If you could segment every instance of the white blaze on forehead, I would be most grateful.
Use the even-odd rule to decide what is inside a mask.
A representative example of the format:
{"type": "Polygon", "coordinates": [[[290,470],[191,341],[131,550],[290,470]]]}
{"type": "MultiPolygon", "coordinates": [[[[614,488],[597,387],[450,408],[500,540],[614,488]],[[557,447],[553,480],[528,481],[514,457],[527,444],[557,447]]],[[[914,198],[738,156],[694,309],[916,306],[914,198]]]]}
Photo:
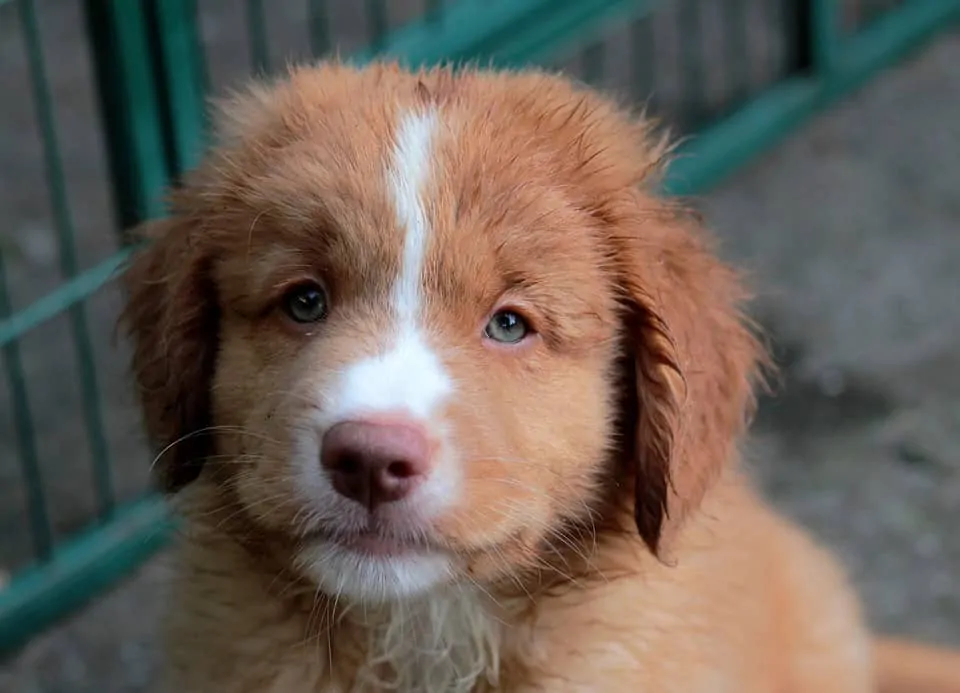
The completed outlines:
{"type": "Polygon", "coordinates": [[[401,121],[396,138],[392,167],[388,174],[390,189],[393,196],[398,221],[405,234],[401,273],[394,291],[395,306],[402,325],[408,326],[417,320],[420,304],[420,278],[429,232],[428,222],[420,194],[430,172],[431,143],[437,123],[437,112],[432,109],[424,114],[409,114],[401,121]]]}
{"type": "Polygon", "coordinates": [[[403,115],[396,132],[390,165],[385,175],[397,219],[404,238],[400,272],[390,296],[393,322],[384,328],[393,332],[384,336],[384,352],[353,365],[345,372],[336,408],[340,418],[366,412],[405,411],[419,418],[427,418],[438,404],[453,388],[440,360],[426,342],[421,327],[423,322],[421,276],[430,233],[430,228],[422,197],[425,185],[431,174],[432,144],[439,120],[436,109],[410,113],[403,115]]]}

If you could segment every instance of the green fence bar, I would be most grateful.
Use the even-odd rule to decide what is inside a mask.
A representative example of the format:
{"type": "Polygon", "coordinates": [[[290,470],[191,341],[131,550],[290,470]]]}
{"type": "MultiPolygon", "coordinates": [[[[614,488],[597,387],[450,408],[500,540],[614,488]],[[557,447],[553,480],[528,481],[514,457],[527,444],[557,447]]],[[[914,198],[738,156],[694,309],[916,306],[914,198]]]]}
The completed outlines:
{"type": "MultiPolygon", "coordinates": [[[[19,6],[21,22],[26,48],[34,102],[42,138],[47,188],[56,228],[61,274],[66,278],[73,278],[77,272],[75,249],[75,233],[66,193],[64,176],[37,20],[33,0],[20,0],[19,6]]],[[[84,304],[78,302],[68,310],[73,336],[74,348],[78,366],[83,415],[93,468],[94,480],[101,515],[106,518],[113,511],[114,497],[109,453],[102,418],[100,397],[93,351],[84,304]]]]}
{"type": "Polygon", "coordinates": [[[580,57],[584,78],[588,83],[598,85],[600,84],[605,73],[606,63],[606,44],[598,41],[590,44],[584,48],[580,57]]]}
{"type": "Polygon", "coordinates": [[[813,114],[841,96],[858,88],[879,71],[903,58],[905,54],[931,38],[934,33],[956,25],[960,18],[960,0],[913,0],[900,9],[881,19],[840,43],[831,73],[794,76],[769,89],[730,116],[690,139],[670,168],[666,183],[667,192],[680,195],[694,194],[709,189],[762,151],[767,150],[813,114]]]}
{"type": "MultiPolygon", "coordinates": [[[[41,561],[50,558],[53,545],[52,531],[44,492],[42,476],[36,445],[35,432],[18,340],[2,341],[2,355],[5,374],[7,380],[19,455],[20,466],[25,489],[25,501],[35,557],[41,561]]],[[[7,319],[11,312],[4,260],[0,252],[0,318],[7,319]]]]}
{"type": "Polygon", "coordinates": [[[83,605],[92,595],[109,587],[121,575],[129,573],[160,548],[171,536],[173,525],[161,498],[151,497],[118,507],[112,522],[96,525],[74,537],[71,542],[56,548],[47,561],[20,573],[0,594],[0,653],[8,652],[19,646],[37,632],[51,625],[65,614],[83,605]]]}
{"type": "Polygon", "coordinates": [[[703,40],[701,5],[696,0],[678,0],[678,36],[683,45],[680,51],[681,59],[682,124],[687,130],[691,130],[701,124],[704,117],[703,108],[704,83],[703,40]]]}
{"type": "Polygon", "coordinates": [[[615,24],[619,21],[628,21],[653,10],[658,3],[653,1],[633,0],[566,0],[552,3],[503,26],[488,39],[490,43],[482,44],[473,50],[477,52],[467,57],[492,58],[496,64],[506,66],[539,63],[550,59],[559,49],[572,43],[595,39],[602,30],[615,24]]]}
{"type": "Polygon", "coordinates": [[[130,250],[125,249],[90,269],[80,273],[50,293],[23,309],[11,315],[4,314],[0,320],[0,347],[9,344],[36,327],[55,317],[76,303],[84,300],[102,288],[117,275],[118,271],[126,261],[130,250]]]}
{"type": "Polygon", "coordinates": [[[267,74],[271,68],[267,32],[267,21],[262,0],[246,0],[246,16],[248,43],[248,48],[250,53],[251,71],[255,74],[267,74]]]}
{"type": "Polygon", "coordinates": [[[387,4],[386,0],[367,0],[366,4],[368,39],[368,44],[373,51],[378,51],[383,47],[388,31],[388,23],[387,4]]]}
{"type": "Polygon", "coordinates": [[[630,71],[632,86],[631,93],[633,97],[643,103],[645,110],[652,113],[657,101],[657,69],[656,47],[652,21],[648,16],[633,20],[629,29],[629,49],[630,71]]]}
{"type": "Polygon", "coordinates": [[[327,0],[309,0],[308,8],[311,52],[314,57],[321,57],[327,55],[331,50],[333,44],[331,38],[327,0]]]}
{"type": "Polygon", "coordinates": [[[207,84],[206,68],[199,35],[196,0],[151,0],[148,7],[147,21],[153,40],[158,101],[163,120],[168,125],[163,131],[168,170],[173,178],[195,166],[206,144],[207,113],[205,103],[207,84]]]}
{"type": "Polygon", "coordinates": [[[424,15],[428,22],[439,23],[443,21],[444,17],[445,4],[443,0],[425,0],[424,5],[424,15]]]}
{"type": "Polygon", "coordinates": [[[87,33],[95,69],[100,107],[115,202],[118,229],[126,229],[145,218],[162,215],[163,197],[169,178],[166,161],[162,122],[152,74],[152,52],[146,27],[144,2],[124,0],[84,0],[87,33]]]}
{"type": "Polygon", "coordinates": [[[839,51],[841,47],[840,8],[835,0],[805,0],[800,4],[806,11],[809,18],[809,44],[812,63],[817,70],[828,72],[833,68],[839,51]]]}
{"type": "Polygon", "coordinates": [[[728,96],[726,107],[739,103],[748,92],[750,84],[748,43],[746,30],[747,22],[745,0],[727,0],[727,6],[724,15],[723,34],[725,69],[724,78],[728,96]]]}
{"type": "Polygon", "coordinates": [[[526,0],[513,2],[501,1],[486,3],[473,0],[459,0],[444,10],[444,31],[437,31],[434,24],[426,20],[418,21],[390,34],[380,51],[362,50],[356,57],[360,62],[374,58],[378,52],[397,57],[414,66],[433,63],[442,60],[457,63],[466,61],[495,59],[501,65],[520,64],[548,60],[556,55],[558,49],[595,39],[599,30],[617,19],[629,20],[646,14],[658,4],[656,0],[526,0]]]}

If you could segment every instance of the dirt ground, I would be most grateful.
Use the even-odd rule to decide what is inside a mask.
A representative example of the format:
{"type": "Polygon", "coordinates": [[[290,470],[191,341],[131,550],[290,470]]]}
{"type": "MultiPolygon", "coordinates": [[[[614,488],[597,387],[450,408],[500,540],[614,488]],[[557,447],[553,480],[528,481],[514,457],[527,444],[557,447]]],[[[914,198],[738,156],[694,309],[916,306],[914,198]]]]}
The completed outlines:
{"type": "MultiPolygon", "coordinates": [[[[784,387],[777,398],[764,400],[747,449],[747,458],[770,497],[838,552],[864,596],[872,622],[883,629],[960,645],[960,422],[960,303],[956,288],[960,274],[960,82],[960,33],[945,37],[821,117],[699,202],[723,243],[724,255],[750,271],[758,296],[755,313],[771,334],[784,374],[784,387]]],[[[0,667],[0,692],[134,693],[145,690],[156,665],[152,624],[160,605],[155,596],[164,571],[162,555],[96,604],[39,637],[0,667]]],[[[0,208],[5,219],[0,239],[18,306],[56,286],[56,248],[43,199],[25,193],[27,185],[42,190],[41,168],[22,164],[40,159],[33,139],[10,134],[33,128],[30,108],[11,102],[0,105],[0,208]]],[[[42,436],[41,451],[64,530],[89,513],[93,500],[57,461],[75,458],[83,438],[66,320],[58,320],[32,333],[23,346],[29,378],[46,384],[30,391],[42,436]]],[[[81,263],[87,267],[115,246],[98,137],[93,130],[80,129],[62,142],[82,244],[81,263]]],[[[103,387],[111,404],[105,410],[114,458],[142,460],[137,421],[123,385],[123,355],[111,345],[109,329],[119,299],[108,290],[90,304],[103,387]]],[[[9,419],[0,408],[0,555],[12,566],[28,552],[9,419]]],[[[66,117],[90,121],[89,76],[59,71],[53,88],[72,95],[66,117]]],[[[66,10],[46,20],[47,41],[62,40],[62,60],[71,61],[69,38],[79,19],[66,10]]],[[[115,465],[122,494],[130,495],[143,487],[143,465],[115,465]]],[[[26,93],[21,71],[0,69],[0,92],[26,93]]],[[[9,65],[18,50],[0,23],[0,64],[9,65]]],[[[218,25],[211,40],[238,33],[218,25]]]]}

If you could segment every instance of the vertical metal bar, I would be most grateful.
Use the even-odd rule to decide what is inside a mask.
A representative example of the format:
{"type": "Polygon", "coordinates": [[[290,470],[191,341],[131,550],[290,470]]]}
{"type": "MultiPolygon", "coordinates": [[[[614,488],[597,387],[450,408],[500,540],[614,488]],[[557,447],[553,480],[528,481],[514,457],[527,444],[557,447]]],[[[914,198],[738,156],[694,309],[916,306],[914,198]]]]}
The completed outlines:
{"type": "Polygon", "coordinates": [[[376,51],[383,47],[388,30],[388,24],[387,5],[386,0],[366,0],[367,19],[369,42],[370,48],[376,51]]]}
{"type": "Polygon", "coordinates": [[[703,34],[701,25],[700,8],[698,0],[679,0],[678,15],[681,62],[681,106],[684,112],[680,114],[681,120],[685,125],[695,127],[700,124],[703,114],[704,81],[703,72],[703,34]]]}
{"type": "Polygon", "coordinates": [[[206,142],[206,112],[204,100],[207,86],[207,74],[198,27],[196,0],[150,0],[147,18],[154,49],[158,98],[164,118],[164,140],[169,168],[173,176],[178,176],[196,165],[206,142]]]}
{"type": "Polygon", "coordinates": [[[424,0],[423,13],[428,21],[437,23],[442,22],[444,14],[444,0],[424,0]]]}
{"type": "Polygon", "coordinates": [[[784,4],[789,4],[791,0],[772,0],[766,6],[762,17],[763,25],[770,27],[769,37],[765,42],[768,56],[767,60],[768,66],[765,71],[763,84],[770,84],[784,77],[788,70],[787,66],[793,51],[791,44],[791,34],[788,21],[789,9],[784,4]]]}
{"type": "Polygon", "coordinates": [[[606,47],[602,40],[592,43],[583,49],[580,57],[583,74],[585,81],[590,84],[596,86],[600,85],[604,76],[606,59],[606,47]]]}
{"type": "MultiPolygon", "coordinates": [[[[740,102],[749,90],[751,81],[748,68],[750,43],[747,39],[747,18],[744,0],[728,0],[725,7],[724,18],[724,34],[727,74],[724,81],[729,93],[725,106],[729,107],[740,102]]],[[[796,0],[785,0],[795,4],[796,0]]]]}
{"type": "Polygon", "coordinates": [[[270,72],[270,61],[267,31],[266,17],[262,0],[246,0],[246,16],[249,47],[252,71],[259,74],[270,72]]]}
{"type": "Polygon", "coordinates": [[[842,3],[843,7],[842,28],[847,31],[854,31],[862,25],[864,17],[864,9],[862,0],[846,0],[842,3]]]}
{"type": "Polygon", "coordinates": [[[798,11],[797,42],[799,55],[799,67],[804,70],[820,73],[829,73],[834,66],[841,46],[840,5],[836,0],[797,0],[798,11]]]}
{"type": "Polygon", "coordinates": [[[151,68],[152,63],[147,38],[143,3],[125,0],[84,0],[88,43],[94,63],[102,118],[119,229],[127,228],[146,218],[161,215],[164,209],[163,196],[168,179],[161,124],[151,68]]]}
{"type": "MultiPolygon", "coordinates": [[[[10,397],[23,479],[26,489],[25,499],[35,555],[40,560],[48,559],[52,552],[52,530],[47,510],[42,478],[36,446],[35,432],[20,354],[19,341],[14,339],[2,345],[3,364],[10,391],[10,397]]],[[[5,266],[2,253],[0,253],[0,319],[7,319],[12,312],[7,289],[5,266]]]]}
{"type": "Polygon", "coordinates": [[[649,15],[634,20],[630,28],[629,39],[630,43],[631,79],[633,83],[631,93],[637,98],[646,102],[649,108],[655,110],[657,81],[656,58],[657,54],[653,28],[653,19],[649,15]]]}
{"type": "Polygon", "coordinates": [[[801,20],[800,14],[803,10],[797,0],[778,0],[780,4],[782,24],[778,28],[782,34],[785,45],[785,56],[786,70],[788,74],[800,69],[801,58],[808,59],[804,57],[804,48],[799,41],[800,35],[798,30],[801,20]]]}
{"type": "MultiPolygon", "coordinates": [[[[61,274],[67,279],[77,275],[77,262],[75,252],[75,231],[70,213],[60,152],[35,9],[33,0],[20,0],[20,15],[33,91],[33,98],[42,136],[45,171],[49,198],[57,233],[61,274]]],[[[101,516],[107,516],[113,512],[114,496],[109,453],[102,418],[100,397],[92,344],[90,338],[84,304],[80,301],[68,309],[78,367],[84,419],[94,472],[94,480],[101,516]]]]}
{"type": "Polygon", "coordinates": [[[332,46],[329,22],[328,0],[309,0],[308,8],[311,52],[314,57],[321,57],[327,55],[330,51],[332,46]]]}

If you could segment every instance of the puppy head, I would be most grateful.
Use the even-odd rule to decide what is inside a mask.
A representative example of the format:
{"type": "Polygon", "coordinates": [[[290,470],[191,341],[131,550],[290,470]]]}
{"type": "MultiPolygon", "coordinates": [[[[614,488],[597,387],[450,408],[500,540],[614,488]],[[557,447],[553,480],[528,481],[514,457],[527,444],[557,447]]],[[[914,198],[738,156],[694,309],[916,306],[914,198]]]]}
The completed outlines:
{"type": "Polygon", "coordinates": [[[173,197],[171,217],[147,226],[152,242],[134,261],[125,279],[130,296],[125,314],[148,431],[162,452],[156,463],[160,481],[171,492],[205,473],[236,499],[248,524],[289,540],[297,567],[326,590],[364,601],[403,596],[449,580],[498,581],[535,565],[567,529],[616,513],[617,501],[629,494],[639,534],[652,550],[697,504],[730,455],[747,407],[757,348],[739,319],[737,281],[708,252],[690,220],[646,191],[664,152],[647,131],[601,98],[552,75],[436,71],[411,74],[389,64],[358,69],[326,65],[295,71],[278,85],[257,87],[226,104],[220,126],[221,144],[173,197]]]}

